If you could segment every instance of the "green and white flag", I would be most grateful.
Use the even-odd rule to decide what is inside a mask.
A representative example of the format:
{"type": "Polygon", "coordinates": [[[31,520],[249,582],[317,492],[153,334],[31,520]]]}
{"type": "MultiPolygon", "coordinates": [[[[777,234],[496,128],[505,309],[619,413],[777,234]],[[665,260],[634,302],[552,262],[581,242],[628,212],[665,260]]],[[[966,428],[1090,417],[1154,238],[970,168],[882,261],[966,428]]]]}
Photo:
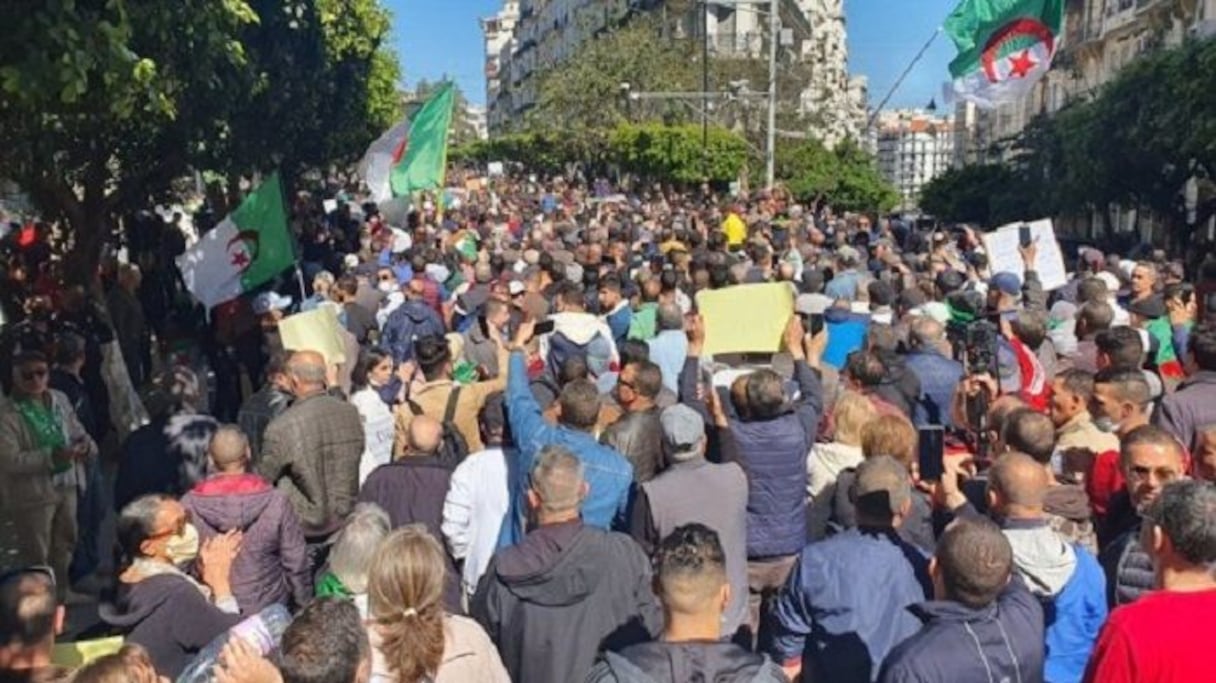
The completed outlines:
{"type": "Polygon", "coordinates": [[[295,263],[295,255],[288,229],[288,222],[281,182],[277,171],[244,199],[240,206],[176,260],[187,288],[208,310],[270,280],[295,263]]]}
{"type": "Polygon", "coordinates": [[[945,20],[944,29],[957,46],[958,54],[949,66],[956,95],[989,109],[1003,102],[1015,101],[1026,95],[1048,70],[1060,44],[1064,13],[1064,0],[963,0],[945,20]]]}

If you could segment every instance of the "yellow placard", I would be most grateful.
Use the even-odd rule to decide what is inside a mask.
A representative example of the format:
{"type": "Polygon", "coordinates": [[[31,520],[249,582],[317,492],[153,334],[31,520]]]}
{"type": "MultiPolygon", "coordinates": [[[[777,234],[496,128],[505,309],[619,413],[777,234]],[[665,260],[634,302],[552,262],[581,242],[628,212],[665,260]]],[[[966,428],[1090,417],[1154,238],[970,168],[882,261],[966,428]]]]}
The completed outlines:
{"type": "Polygon", "coordinates": [[[706,336],[704,352],[710,355],[724,353],[774,353],[780,350],[783,334],[794,311],[794,295],[789,283],[766,283],[734,286],[718,290],[705,290],[697,295],[697,304],[705,325],[706,336]]]}
{"type": "Polygon", "coordinates": [[[324,355],[327,365],[341,365],[346,361],[344,340],[334,306],[323,305],[313,310],[286,317],[279,322],[279,330],[284,349],[291,351],[315,351],[324,355]]]}
{"type": "Polygon", "coordinates": [[[101,657],[118,652],[124,643],[122,636],[82,641],[55,644],[52,653],[52,663],[57,666],[68,668],[78,668],[101,657]]]}

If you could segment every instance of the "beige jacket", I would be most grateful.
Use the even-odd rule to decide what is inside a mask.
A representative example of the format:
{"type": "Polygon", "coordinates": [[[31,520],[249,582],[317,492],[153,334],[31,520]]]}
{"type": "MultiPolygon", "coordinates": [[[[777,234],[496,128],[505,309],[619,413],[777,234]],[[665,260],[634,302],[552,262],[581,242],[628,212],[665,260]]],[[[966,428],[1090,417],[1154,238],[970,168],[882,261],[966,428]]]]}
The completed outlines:
{"type": "Polygon", "coordinates": [[[1096,427],[1089,412],[1085,410],[1057,429],[1057,452],[1064,453],[1075,449],[1088,450],[1096,455],[1109,451],[1118,451],[1120,446],[1118,437],[1114,434],[1103,432],[1096,427]]]}
{"type": "MultiPolygon", "coordinates": [[[[497,650],[481,626],[471,619],[459,616],[448,616],[445,620],[445,632],[444,647],[441,664],[435,676],[428,679],[423,683],[511,683],[497,650]]],[[[380,638],[375,628],[370,626],[369,633],[373,653],[371,683],[399,683],[379,648],[380,638]]]]}
{"type": "MultiPolygon", "coordinates": [[[[0,518],[14,511],[55,504],[59,500],[55,484],[75,483],[63,475],[52,477],[51,454],[48,449],[36,447],[36,437],[25,420],[8,399],[0,397],[0,518]]],[[[78,439],[85,439],[93,456],[97,454],[97,447],[84,429],[67,397],[59,391],[49,390],[53,409],[63,426],[65,438],[69,444],[78,439]]]]}
{"type": "MultiPolygon", "coordinates": [[[[479,425],[479,416],[487,400],[491,395],[505,390],[507,377],[504,371],[495,379],[461,386],[452,421],[469,446],[470,454],[484,450],[479,425]]],[[[408,398],[417,404],[424,414],[442,422],[450,395],[456,386],[451,379],[429,382],[413,390],[408,398]]],[[[407,451],[409,426],[413,419],[414,414],[408,401],[395,407],[396,420],[394,456],[399,457],[407,451]]],[[[508,352],[500,347],[498,361],[501,368],[507,367],[508,352]]]]}

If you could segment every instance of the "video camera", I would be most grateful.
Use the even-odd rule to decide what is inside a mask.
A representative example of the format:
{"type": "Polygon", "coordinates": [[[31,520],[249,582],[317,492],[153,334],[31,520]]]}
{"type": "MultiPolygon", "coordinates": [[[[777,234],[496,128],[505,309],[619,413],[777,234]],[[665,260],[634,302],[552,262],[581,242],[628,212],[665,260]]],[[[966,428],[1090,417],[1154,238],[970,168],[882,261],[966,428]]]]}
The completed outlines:
{"type": "Polygon", "coordinates": [[[978,292],[968,291],[951,294],[948,298],[950,306],[965,318],[970,318],[968,322],[952,321],[946,327],[947,338],[951,345],[954,359],[962,364],[966,375],[987,374],[995,378],[999,377],[998,358],[998,342],[1000,331],[996,324],[985,318],[987,306],[978,292]]]}

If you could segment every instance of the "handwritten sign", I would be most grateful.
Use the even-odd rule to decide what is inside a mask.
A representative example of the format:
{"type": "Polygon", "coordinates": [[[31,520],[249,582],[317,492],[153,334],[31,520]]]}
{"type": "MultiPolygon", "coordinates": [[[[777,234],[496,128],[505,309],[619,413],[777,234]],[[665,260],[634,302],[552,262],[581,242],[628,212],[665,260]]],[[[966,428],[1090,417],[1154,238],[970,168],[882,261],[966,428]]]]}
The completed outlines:
{"type": "Polygon", "coordinates": [[[780,350],[784,331],[794,310],[793,293],[788,283],[767,283],[734,286],[723,289],[702,291],[697,297],[697,306],[705,322],[706,338],[704,351],[708,354],[735,353],[774,353],[780,350]]]}
{"type": "Polygon", "coordinates": [[[1056,238],[1052,221],[1047,219],[1037,221],[1013,223],[1003,226],[992,232],[983,235],[984,246],[988,259],[991,273],[1012,272],[1021,276],[1025,268],[1019,251],[1020,241],[1019,228],[1024,225],[1029,226],[1032,239],[1038,247],[1034,267],[1045,290],[1049,291],[1063,286],[1068,282],[1068,277],[1059,243],[1056,238]]]}
{"type": "Polygon", "coordinates": [[[313,310],[286,317],[279,322],[279,332],[285,349],[292,351],[315,351],[321,353],[325,358],[327,365],[340,365],[346,362],[345,343],[334,306],[323,305],[313,310]]]}

